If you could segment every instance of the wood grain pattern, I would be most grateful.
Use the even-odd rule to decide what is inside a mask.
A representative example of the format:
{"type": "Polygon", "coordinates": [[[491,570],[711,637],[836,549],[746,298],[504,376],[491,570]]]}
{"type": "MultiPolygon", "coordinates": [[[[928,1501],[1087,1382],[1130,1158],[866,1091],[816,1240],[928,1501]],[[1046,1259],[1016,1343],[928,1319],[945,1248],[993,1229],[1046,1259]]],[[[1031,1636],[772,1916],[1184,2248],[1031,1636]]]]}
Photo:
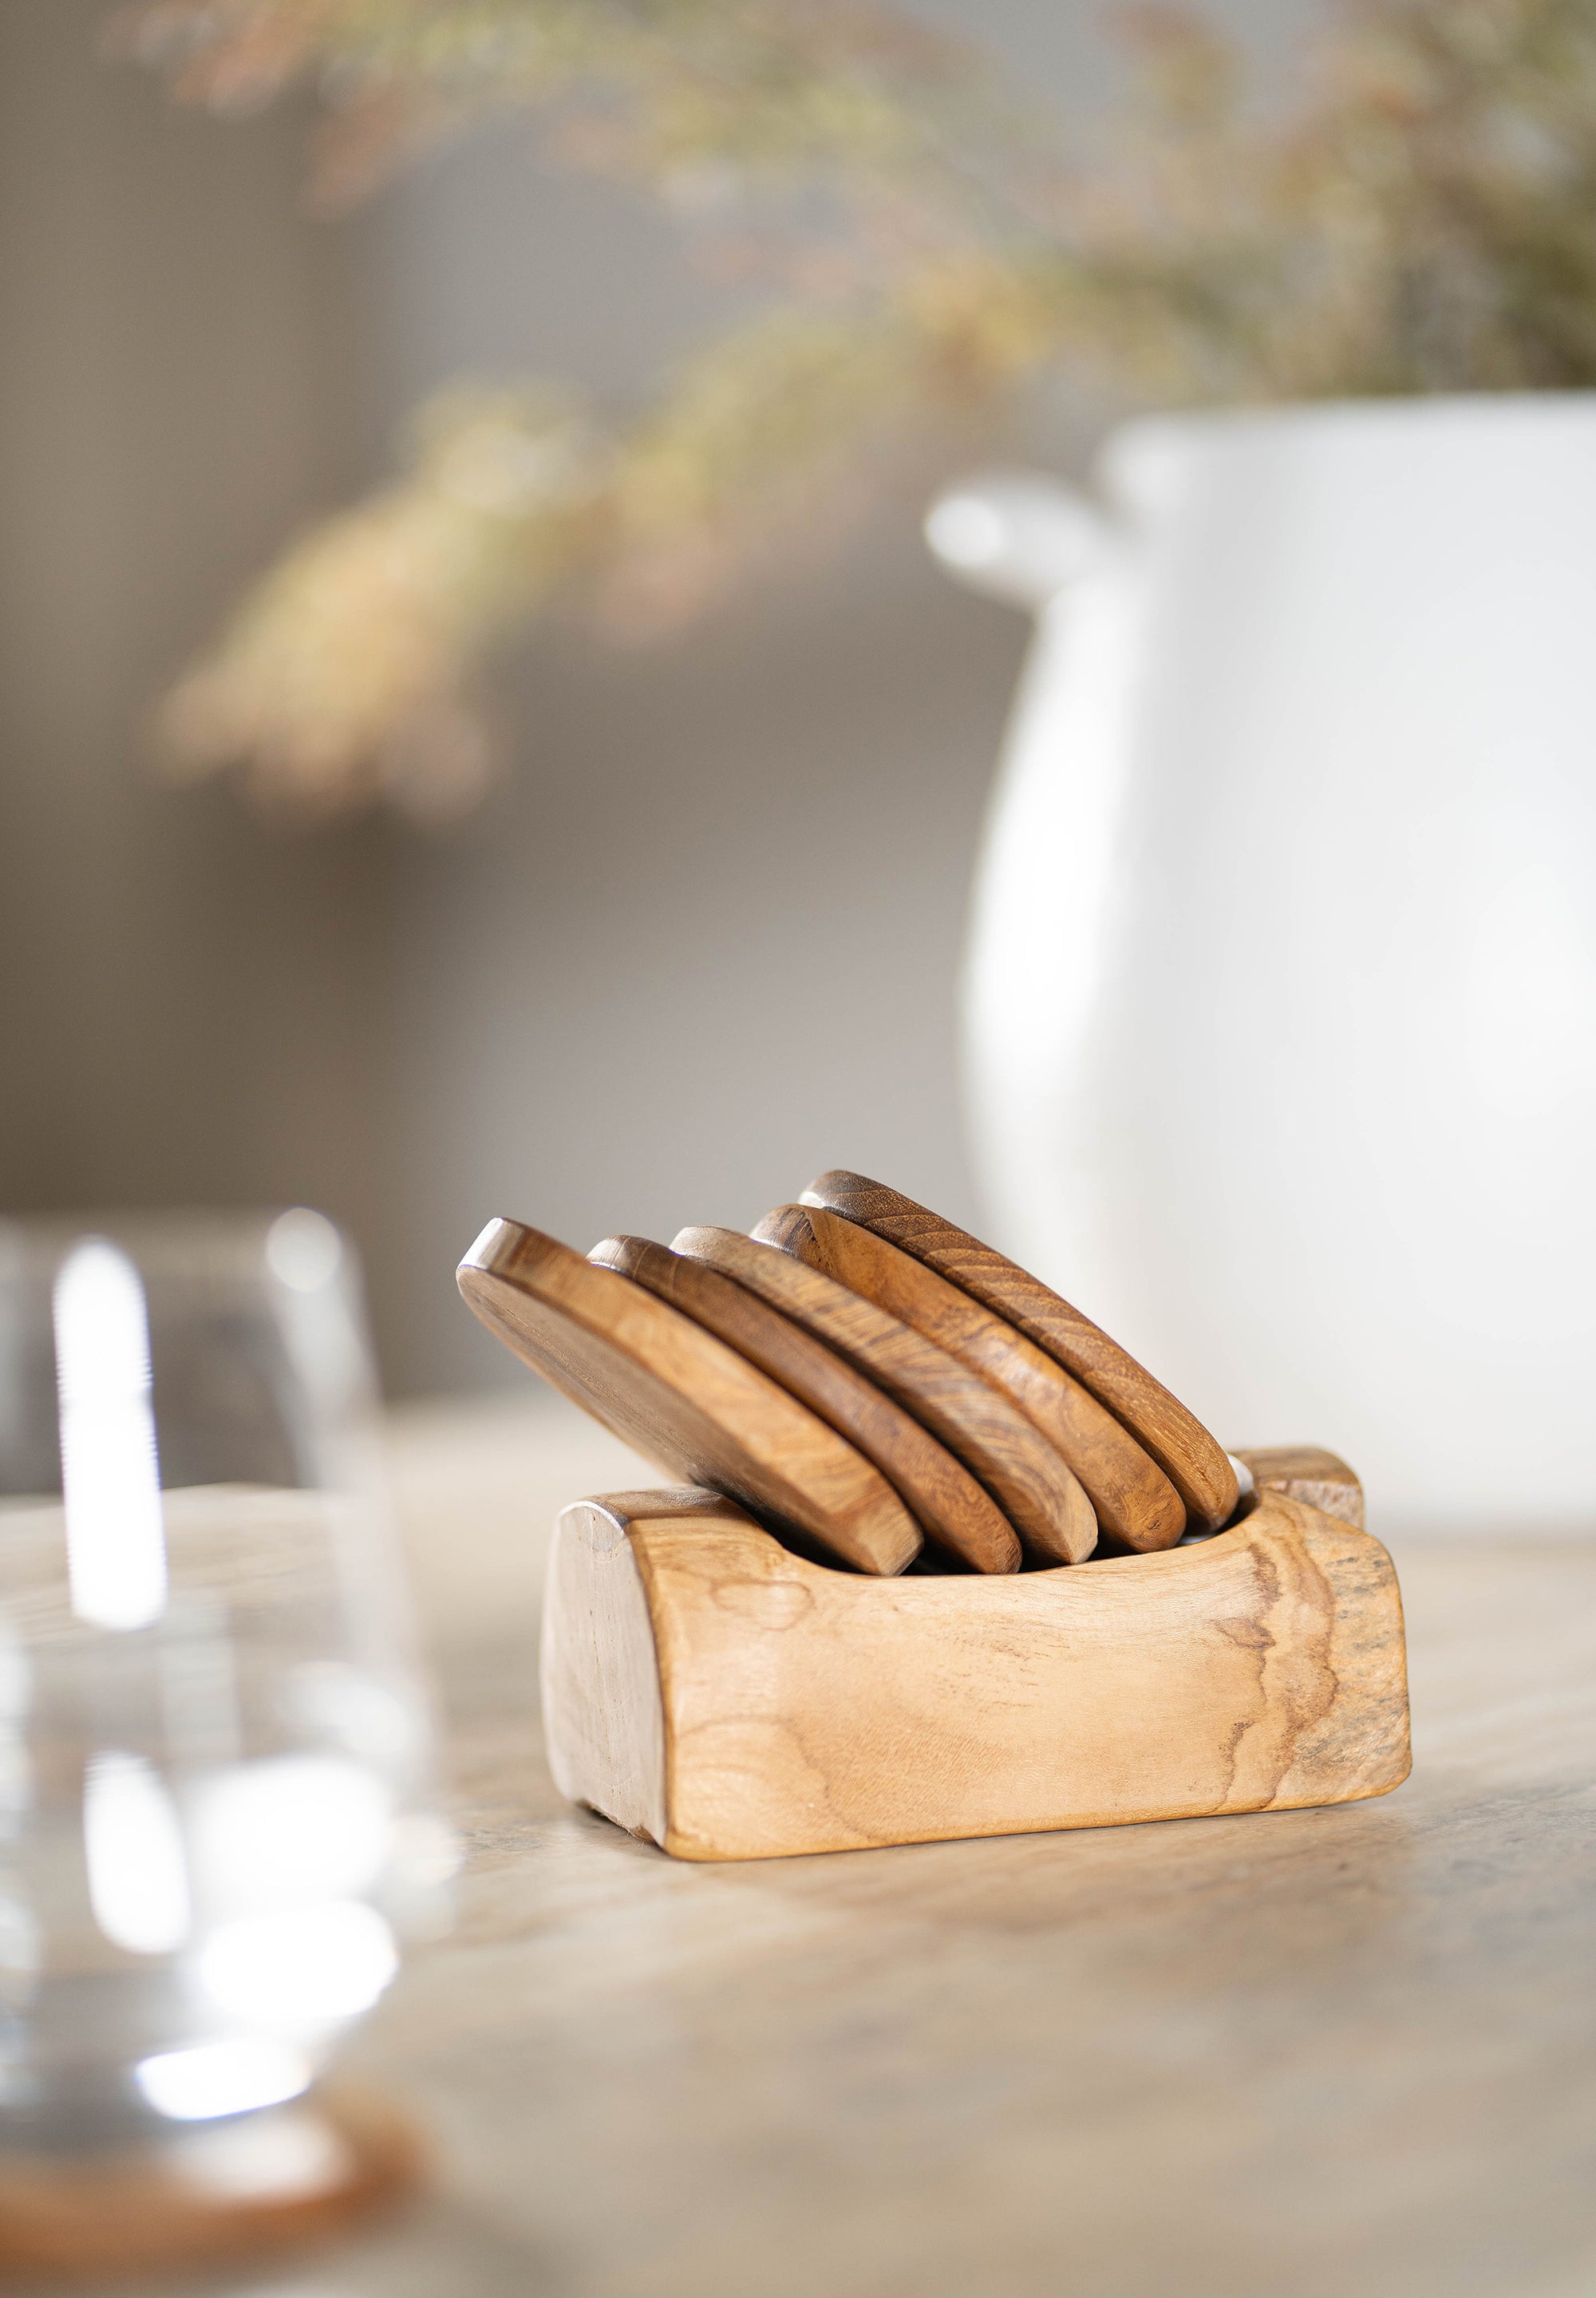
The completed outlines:
{"type": "Polygon", "coordinates": [[[1233,1456],[1245,1464],[1259,1491],[1271,1490],[1304,1502],[1334,1517],[1361,1528],[1365,1521],[1364,1493],[1355,1472],[1339,1456],[1318,1447],[1295,1446],[1278,1448],[1236,1450],[1233,1456]]]}
{"type": "Polygon", "coordinates": [[[1188,1410],[1101,1328],[1030,1273],[912,1199],[856,1173],[839,1169],[822,1175],[803,1194],[802,1203],[826,1208],[877,1233],[942,1275],[1005,1319],[1080,1381],[1118,1418],[1175,1484],[1195,1529],[1213,1530],[1228,1520],[1237,1498],[1235,1476],[1223,1450],[1188,1410]]]}
{"type": "Polygon", "coordinates": [[[1090,1503],[1073,1473],[1030,1421],[1008,1401],[921,1334],[773,1244],[717,1228],[687,1228],[674,1239],[672,1249],[736,1279],[802,1326],[881,1386],[954,1452],[992,1494],[1031,1556],[1051,1562],[1078,1562],[1096,1546],[1097,1526],[1090,1503]]]}
{"type": "MultiPolygon", "coordinates": [[[[1410,1765],[1402,1600],[1388,1556],[1373,1538],[1283,1494],[1267,1491],[1244,1522],[1195,1546],[1021,1575],[865,1581],[810,1565],[727,1512],[656,1517],[648,1494],[579,1504],[556,1528],[556,1563],[575,1667],[588,1664],[593,1639],[578,1624],[602,1616],[607,1580],[634,1575],[651,1622],[657,1669],[635,1697],[658,1703],[664,1750],[662,1847],[685,1859],[745,1858],[1341,1802],[1389,1791],[1410,1765]]],[[[596,1809],[619,1800],[557,1692],[546,1719],[556,1762],[596,1809]]]]}
{"type": "Polygon", "coordinates": [[[634,1835],[660,1843],[666,1830],[664,1718],[653,1628],[627,1530],[639,1524],[678,1520],[748,1522],[734,1502],[691,1486],[649,1489],[572,1504],[561,1512],[562,1535],[551,1547],[544,1586],[541,1634],[540,1681],[544,1717],[558,1719],[546,1742],[556,1786],[570,1801],[593,1805],[601,1791],[607,1816],[634,1835]]]}
{"type": "Polygon", "coordinates": [[[899,1573],[920,1550],[922,1535],[895,1490],[839,1433],[733,1351],[648,1291],[532,1228],[503,1219],[490,1222],[458,1269],[459,1288],[473,1310],[515,1353],[627,1442],[684,1481],[726,1493],[752,1513],[808,1534],[844,1561],[869,1573],[899,1573]]]}
{"type": "Polygon", "coordinates": [[[591,1252],[588,1259],[639,1282],[714,1334],[827,1421],[878,1467],[902,1497],[930,1541],[977,1570],[1007,1572],[1020,1568],[1020,1540],[987,1492],[941,1443],[851,1365],[747,1287],[657,1243],[628,1236],[607,1239],[591,1252]]]}
{"type": "Polygon", "coordinates": [[[1186,1529],[1186,1508],[1173,1484],[1114,1416],[1078,1380],[1006,1321],[931,1269],[872,1230],[821,1207],[782,1207],[755,1228],[753,1236],[774,1242],[904,1321],[1012,1398],[1058,1451],[1087,1491],[1102,1530],[1114,1542],[1138,1553],[1173,1546],[1186,1529]]]}
{"type": "MultiPolygon", "coordinates": [[[[1435,1533],[1393,1545],[1407,1618],[1416,1761],[1396,1794],[1330,1809],[981,1839],[853,1856],[707,1866],[670,1858],[558,1797],[530,1708],[541,1570],[564,1501],[654,1481],[596,1422],[528,1379],[498,1399],[400,1407],[385,1432],[443,1694],[453,1804],[468,1848],[456,1933],[427,1947],[355,2046],[447,2134],[455,2169],[393,2242],[347,2249],[302,2278],[332,2298],[1586,2298],[1592,2286],[1591,2070],[1596,2063],[1596,1893],[1589,1864],[1596,1760],[1596,1538],[1537,1538],[1526,1523],[1493,1542],[1435,1533]]],[[[1216,1431],[1263,1442],[1294,1433],[1279,1421],[1216,1431]]],[[[188,2298],[172,2277],[140,2298],[188,2298]]]]}

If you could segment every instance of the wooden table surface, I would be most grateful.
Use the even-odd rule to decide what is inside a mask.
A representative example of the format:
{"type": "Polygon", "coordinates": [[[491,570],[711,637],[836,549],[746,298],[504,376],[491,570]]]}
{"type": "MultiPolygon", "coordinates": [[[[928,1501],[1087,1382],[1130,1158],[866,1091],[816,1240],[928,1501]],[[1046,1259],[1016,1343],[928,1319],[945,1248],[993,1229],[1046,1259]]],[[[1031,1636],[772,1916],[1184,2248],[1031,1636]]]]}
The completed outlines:
{"type": "Polygon", "coordinates": [[[659,1478],[551,1400],[518,1408],[409,1414],[395,1422],[394,1454],[414,1566],[444,1695],[456,1808],[470,1849],[456,1935],[419,1953],[350,2054],[350,2067],[416,2103],[440,2142],[438,2190],[401,2225],[293,2267],[200,2287],[282,2298],[1593,2298],[1596,2246],[1596,1542],[1398,1545],[1409,1624],[1416,1758],[1412,1780],[1390,1798],[1347,1807],[718,1866],[682,1865],[558,1800],[540,1757],[534,1674],[536,1594],[551,1515],[566,1498],[659,1478]]]}

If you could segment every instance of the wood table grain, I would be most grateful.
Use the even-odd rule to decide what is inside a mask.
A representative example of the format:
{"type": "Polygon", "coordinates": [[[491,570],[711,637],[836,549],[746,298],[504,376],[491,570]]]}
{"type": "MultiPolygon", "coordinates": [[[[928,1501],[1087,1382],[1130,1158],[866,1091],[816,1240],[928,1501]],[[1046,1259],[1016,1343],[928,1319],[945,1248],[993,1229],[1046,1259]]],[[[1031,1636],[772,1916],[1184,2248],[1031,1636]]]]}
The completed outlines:
{"type": "Polygon", "coordinates": [[[1368,1805],[718,1866],[683,1865],[558,1801],[540,1754],[532,1657],[541,1555],[557,1505],[575,1494],[648,1481],[616,1442],[552,1403],[407,1417],[395,1424],[393,1457],[446,1704],[456,1807],[470,1848],[456,1936],[420,1952],[349,2056],[350,2071],[404,2094],[429,2119],[442,2149],[438,2193],[398,2227],[303,2264],[199,2288],[289,2298],[1592,2298],[1596,2258],[1596,1542],[1394,1544],[1410,1624],[1416,1768],[1407,1786],[1368,1805]]]}

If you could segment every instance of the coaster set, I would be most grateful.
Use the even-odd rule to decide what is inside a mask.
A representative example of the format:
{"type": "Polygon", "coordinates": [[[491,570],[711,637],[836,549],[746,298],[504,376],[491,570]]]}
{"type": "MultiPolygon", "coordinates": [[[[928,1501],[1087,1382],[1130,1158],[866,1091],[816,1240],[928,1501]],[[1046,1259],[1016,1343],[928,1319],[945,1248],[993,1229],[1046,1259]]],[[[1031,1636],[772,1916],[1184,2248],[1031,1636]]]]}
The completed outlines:
{"type": "Polygon", "coordinates": [[[1230,1453],[1110,1336],[1028,1272],[895,1190],[833,1170],[752,1231],[687,1227],[670,1245],[613,1236],[583,1255],[512,1220],[490,1222],[459,1269],[463,1297],[511,1350],[682,1484],[580,1502],[562,1512],[551,1556],[543,1625],[543,1702],[550,1760],[560,1790],[681,1857],[732,1858],[1349,1800],[1396,1787],[1410,1767],[1401,1599],[1389,1557],[1364,1530],[1357,1478],[1329,1453],[1230,1453]]]}

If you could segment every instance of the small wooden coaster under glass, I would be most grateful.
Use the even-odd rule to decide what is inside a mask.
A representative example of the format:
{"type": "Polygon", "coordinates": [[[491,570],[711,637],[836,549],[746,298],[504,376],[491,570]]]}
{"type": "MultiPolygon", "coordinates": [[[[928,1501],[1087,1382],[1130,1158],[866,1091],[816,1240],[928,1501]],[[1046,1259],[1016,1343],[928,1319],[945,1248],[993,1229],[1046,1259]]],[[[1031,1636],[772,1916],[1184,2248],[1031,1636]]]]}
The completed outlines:
{"type": "Polygon", "coordinates": [[[359,2089],[335,2085],[277,2107],[189,2129],[137,2150],[55,2153],[0,2153],[0,2280],[149,2273],[252,2258],[338,2235],[376,2211],[395,2205],[415,2188],[424,2164],[425,2148],[412,2120],[391,2103],[359,2089]]]}

